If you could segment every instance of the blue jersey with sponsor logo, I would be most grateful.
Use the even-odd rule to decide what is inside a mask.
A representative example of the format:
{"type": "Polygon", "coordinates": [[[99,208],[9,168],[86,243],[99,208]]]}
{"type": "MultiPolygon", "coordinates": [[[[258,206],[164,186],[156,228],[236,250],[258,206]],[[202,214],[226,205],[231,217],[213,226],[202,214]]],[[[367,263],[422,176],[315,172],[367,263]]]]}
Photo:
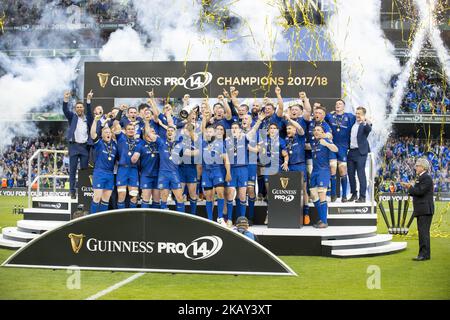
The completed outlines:
{"type": "Polygon", "coordinates": [[[304,163],[305,161],[305,135],[301,136],[297,134],[296,134],[292,137],[287,137],[284,139],[286,146],[286,151],[288,152],[289,158],[289,164],[295,164],[304,163]]]}
{"type": "Polygon", "coordinates": [[[236,167],[247,166],[249,163],[249,153],[248,149],[249,141],[243,133],[239,138],[232,137],[228,137],[225,141],[226,150],[227,152],[231,167],[236,167]]]}
{"type": "Polygon", "coordinates": [[[102,172],[112,173],[114,170],[115,161],[117,157],[118,153],[117,143],[112,140],[108,143],[100,139],[95,142],[94,147],[94,155],[95,163],[94,170],[96,171],[98,170],[102,172]]]}
{"type": "MultiPolygon", "coordinates": [[[[327,147],[322,145],[319,140],[315,139],[311,141],[312,154],[313,166],[313,171],[317,171],[330,170],[329,158],[332,151],[327,147]]],[[[329,143],[333,142],[329,139],[324,139],[324,140],[329,143]]]]}
{"type": "Polygon", "coordinates": [[[340,147],[349,148],[350,142],[351,130],[356,120],[356,116],[350,113],[345,113],[341,115],[335,113],[325,115],[325,120],[330,124],[332,131],[334,144],[340,147]]]}
{"type": "Polygon", "coordinates": [[[135,138],[142,138],[144,133],[145,125],[142,119],[143,118],[137,117],[135,121],[132,122],[128,117],[122,117],[121,121],[120,119],[120,124],[122,128],[125,128],[130,123],[134,125],[135,129],[135,138]]]}
{"type": "Polygon", "coordinates": [[[220,169],[224,164],[222,157],[225,153],[224,141],[215,139],[213,141],[209,141],[203,140],[202,143],[202,154],[203,168],[210,170],[220,169]]]}
{"type": "Polygon", "coordinates": [[[159,166],[160,171],[169,171],[178,172],[178,166],[180,163],[181,145],[180,140],[176,140],[171,142],[165,139],[158,137],[156,141],[158,148],[159,155],[160,159],[160,168],[159,166]]]}
{"type": "Polygon", "coordinates": [[[122,132],[117,135],[116,134],[118,148],[119,158],[119,166],[128,166],[137,167],[137,163],[133,164],[130,159],[135,152],[140,153],[140,145],[142,142],[142,140],[138,138],[129,138],[122,132]]]}
{"type": "Polygon", "coordinates": [[[154,142],[147,141],[143,141],[143,142],[140,146],[140,164],[139,168],[142,175],[150,177],[158,176],[159,166],[159,156],[158,145],[154,142]]]}
{"type": "Polygon", "coordinates": [[[286,151],[286,144],[284,140],[277,137],[274,139],[268,137],[259,144],[262,146],[262,150],[261,150],[259,158],[261,163],[266,167],[270,167],[274,164],[273,161],[278,161],[278,165],[280,165],[284,162],[284,158],[282,155],[282,151],[286,151]]]}
{"type": "Polygon", "coordinates": [[[315,140],[313,133],[314,128],[319,125],[322,127],[324,132],[327,133],[332,133],[331,127],[330,126],[327,122],[323,121],[319,123],[314,120],[310,120],[309,123],[306,139],[307,142],[310,142],[315,140]]]}

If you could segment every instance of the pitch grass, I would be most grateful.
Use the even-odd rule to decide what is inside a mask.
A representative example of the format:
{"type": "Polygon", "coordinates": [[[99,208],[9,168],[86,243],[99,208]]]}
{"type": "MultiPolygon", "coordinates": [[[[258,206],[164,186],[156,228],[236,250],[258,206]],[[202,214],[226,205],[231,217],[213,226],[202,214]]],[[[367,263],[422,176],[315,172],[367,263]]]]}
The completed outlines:
{"type": "MultiPolygon", "coordinates": [[[[437,203],[437,213],[434,219],[433,228],[438,228],[433,233],[439,236],[431,239],[432,261],[416,262],[410,260],[418,253],[418,241],[415,235],[416,226],[414,221],[411,232],[413,235],[406,238],[397,236],[394,241],[408,241],[408,248],[404,251],[395,254],[373,257],[338,259],[319,257],[281,257],[298,275],[298,277],[205,275],[169,274],[148,273],[134,281],[102,297],[104,299],[213,299],[221,300],[296,299],[450,299],[450,238],[441,236],[450,234],[449,218],[450,214],[450,203],[437,203]],[[368,289],[367,282],[371,275],[368,271],[368,266],[378,266],[381,272],[380,289],[368,289]]],[[[80,289],[68,289],[67,285],[73,274],[63,270],[0,268],[0,299],[84,299],[106,288],[131,276],[134,273],[120,272],[80,271],[80,289]]],[[[20,204],[26,205],[26,198],[0,197],[0,227],[12,226],[23,216],[11,214],[13,206],[20,204]]],[[[0,261],[3,262],[14,251],[0,249],[0,261]]],[[[386,229],[381,217],[379,217],[379,232],[383,233],[386,229]]]]}

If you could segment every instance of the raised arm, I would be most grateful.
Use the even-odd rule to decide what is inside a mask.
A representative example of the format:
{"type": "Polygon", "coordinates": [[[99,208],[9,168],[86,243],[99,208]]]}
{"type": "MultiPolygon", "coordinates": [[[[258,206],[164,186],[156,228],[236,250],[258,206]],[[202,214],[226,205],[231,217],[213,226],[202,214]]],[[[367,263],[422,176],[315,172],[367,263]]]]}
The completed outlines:
{"type": "Polygon", "coordinates": [[[258,118],[255,124],[252,128],[246,135],[247,139],[251,140],[252,139],[253,139],[260,126],[262,122],[265,118],[266,116],[264,112],[260,112],[258,115],[258,118]]]}
{"type": "Polygon", "coordinates": [[[91,101],[93,96],[93,92],[91,89],[90,91],[87,95],[86,104],[86,119],[88,124],[92,124],[94,119],[91,106],[91,101]]]}
{"type": "Polygon", "coordinates": [[[158,108],[157,107],[154,97],[154,90],[152,89],[151,91],[147,91],[147,93],[149,96],[148,100],[147,101],[150,106],[151,106],[152,112],[154,116],[155,120],[159,117],[160,112],[158,108]]]}
{"type": "Polygon", "coordinates": [[[67,118],[70,122],[74,114],[73,112],[69,110],[68,105],[69,100],[71,96],[71,95],[70,91],[66,91],[65,93],[64,91],[63,106],[63,112],[66,118],[67,118]]]}
{"type": "Polygon", "coordinates": [[[232,114],[231,109],[228,103],[228,100],[224,98],[224,96],[223,95],[219,95],[218,98],[219,102],[224,106],[225,115],[224,115],[226,120],[231,120],[232,118],[232,114]]]}
{"type": "Polygon", "coordinates": [[[306,121],[310,121],[312,112],[312,109],[308,98],[305,92],[299,92],[299,96],[303,103],[303,117],[306,121]]]}
{"type": "Polygon", "coordinates": [[[283,118],[284,107],[283,98],[282,100],[281,92],[281,88],[277,86],[275,89],[275,92],[277,96],[277,106],[278,104],[277,111],[277,116],[281,118],[282,116],[283,118]]]}
{"type": "Polygon", "coordinates": [[[101,115],[96,115],[91,127],[90,132],[90,133],[92,140],[96,140],[97,138],[97,126],[99,119],[100,121],[101,115]]]}
{"type": "Polygon", "coordinates": [[[338,149],[336,145],[332,143],[328,143],[325,139],[322,138],[320,141],[320,145],[321,144],[326,147],[331,151],[334,152],[338,152],[338,149]]]}
{"type": "Polygon", "coordinates": [[[300,136],[303,136],[305,134],[304,130],[299,123],[295,120],[291,119],[289,115],[287,113],[284,118],[292,125],[296,128],[297,132],[300,136]]]}

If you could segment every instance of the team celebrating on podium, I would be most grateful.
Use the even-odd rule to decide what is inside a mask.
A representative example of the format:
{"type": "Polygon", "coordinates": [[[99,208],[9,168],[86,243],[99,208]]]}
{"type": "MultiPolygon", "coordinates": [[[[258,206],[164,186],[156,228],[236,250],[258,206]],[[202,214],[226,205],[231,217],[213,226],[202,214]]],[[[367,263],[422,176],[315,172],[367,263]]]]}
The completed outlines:
{"type": "Polygon", "coordinates": [[[213,207],[217,205],[217,222],[225,226],[232,226],[233,210],[236,217],[248,216],[251,222],[254,215],[257,190],[260,195],[268,188],[269,176],[285,171],[303,172],[304,225],[310,224],[308,204],[310,200],[317,210],[319,219],[313,226],[319,228],[327,228],[328,199],[334,203],[337,199],[337,173],[341,183],[341,202],[353,201],[364,202],[366,193],[365,162],[370,149],[366,139],[372,127],[365,117],[366,111],[364,107],[357,107],[356,114],[345,112],[345,102],[340,99],[336,101],[334,111],[327,113],[326,108],[316,101],[312,107],[305,92],[299,92],[299,99],[285,107],[280,88],[275,88],[276,104],[266,97],[261,105],[256,99],[252,105],[239,102],[237,88],[231,87],[229,92],[225,89],[211,109],[209,99],[203,99],[200,106],[191,107],[189,94],[184,96],[182,111],[175,115],[171,104],[165,104],[161,112],[156,102],[153,90],[148,92],[148,102],[137,107],[121,105],[105,115],[101,106],[94,107],[93,118],[91,108],[92,91],[88,93],[85,117],[83,102],[77,102],[74,113],[68,110],[69,93],[65,93],[63,109],[70,122],[69,139],[73,145],[69,151],[71,161],[71,194],[75,189],[76,167],[80,158],[82,168],[86,168],[87,150],[91,150],[91,159],[94,164],[92,183],[94,194],[90,212],[94,213],[108,210],[113,190],[118,189],[114,208],[136,208],[140,197],[140,207],[167,209],[169,195],[175,202],[177,211],[185,212],[185,198],[189,201],[189,212],[195,215],[197,211],[197,203],[201,196],[206,200],[205,205],[208,219],[213,220],[213,207]],[[350,183],[352,197],[347,201],[347,173],[350,183]],[[358,199],[355,176],[356,172],[360,185],[358,199]]]}

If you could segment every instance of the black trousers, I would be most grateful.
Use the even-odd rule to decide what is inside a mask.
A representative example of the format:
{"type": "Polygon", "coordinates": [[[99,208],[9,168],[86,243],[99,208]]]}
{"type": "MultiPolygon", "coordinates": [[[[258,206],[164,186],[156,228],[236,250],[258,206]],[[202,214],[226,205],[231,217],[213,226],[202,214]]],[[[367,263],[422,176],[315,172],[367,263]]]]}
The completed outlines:
{"type": "Polygon", "coordinates": [[[365,168],[367,157],[367,155],[361,156],[358,149],[350,149],[347,158],[347,164],[348,176],[350,184],[351,194],[353,195],[357,195],[356,174],[358,175],[359,185],[359,196],[366,199],[367,181],[365,172],[365,168]]]}
{"type": "Polygon", "coordinates": [[[430,258],[431,251],[430,246],[430,228],[432,220],[433,215],[424,215],[420,216],[417,216],[417,223],[419,238],[419,252],[418,256],[424,257],[426,258],[430,258]]]}

